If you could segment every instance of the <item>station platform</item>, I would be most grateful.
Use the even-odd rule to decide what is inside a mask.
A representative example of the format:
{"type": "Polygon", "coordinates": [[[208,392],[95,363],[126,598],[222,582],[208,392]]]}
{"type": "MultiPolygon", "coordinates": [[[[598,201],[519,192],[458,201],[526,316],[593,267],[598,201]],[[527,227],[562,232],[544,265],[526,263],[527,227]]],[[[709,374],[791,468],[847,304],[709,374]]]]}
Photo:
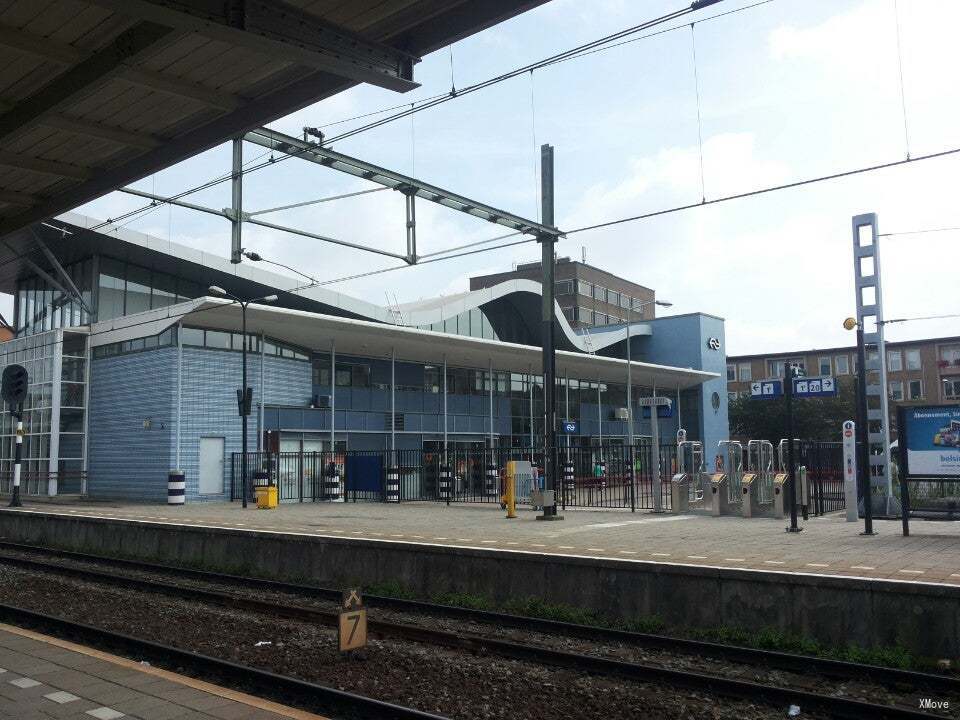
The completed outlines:
{"type": "Polygon", "coordinates": [[[842,512],[802,521],[803,533],[789,534],[784,531],[790,519],[719,517],[661,514],[615,510],[564,510],[564,521],[549,523],[536,522],[537,511],[519,509],[517,519],[507,520],[498,505],[423,503],[311,503],[283,504],[274,510],[242,509],[240,503],[197,503],[181,506],[77,502],[56,505],[27,502],[22,512],[98,517],[150,523],[361,539],[544,554],[643,561],[720,568],[734,568],[960,585],[960,523],[911,519],[911,536],[903,538],[899,521],[874,520],[874,537],[860,536],[864,524],[847,522],[842,512]]]}
{"type": "Polygon", "coordinates": [[[78,720],[233,720],[325,720],[320,716],[297,710],[76,644],[0,623],[0,718],[14,720],[44,720],[51,718],[78,720]]]}
{"type": "Polygon", "coordinates": [[[538,522],[536,511],[524,509],[512,520],[496,504],[447,506],[441,503],[346,503],[286,504],[268,511],[235,503],[197,503],[181,506],[100,503],[30,504],[20,508],[0,508],[0,539],[68,550],[307,583],[330,588],[390,586],[416,597],[478,596],[507,609],[518,599],[563,604],[629,623],[654,619],[669,628],[705,629],[719,626],[775,631],[834,645],[905,648],[923,657],[960,660],[960,524],[915,520],[906,539],[895,521],[875,521],[876,536],[861,536],[862,523],[848,523],[840,513],[803,521],[801,533],[785,533],[788,520],[565,509],[562,522],[538,522]]]}

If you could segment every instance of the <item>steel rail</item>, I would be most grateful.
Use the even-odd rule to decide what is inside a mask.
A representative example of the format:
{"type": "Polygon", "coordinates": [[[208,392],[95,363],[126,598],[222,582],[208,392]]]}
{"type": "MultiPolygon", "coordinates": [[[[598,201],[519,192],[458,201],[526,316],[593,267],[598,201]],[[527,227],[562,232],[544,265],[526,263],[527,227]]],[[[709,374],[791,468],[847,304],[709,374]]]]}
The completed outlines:
{"type": "MultiPolygon", "coordinates": [[[[604,640],[717,657],[802,673],[814,673],[837,679],[863,679],[886,685],[910,685],[960,695],[960,678],[950,675],[929,673],[777,651],[595,626],[441,604],[425,601],[364,594],[367,606],[437,615],[549,634],[560,634],[587,640],[604,640]]],[[[104,563],[146,571],[173,574],[202,580],[302,595],[339,602],[343,591],[283,581],[237,575],[47,548],[0,540],[0,548],[37,553],[49,553],[83,562],[104,563]]]]}
{"type": "MultiPolygon", "coordinates": [[[[885,719],[898,720],[947,717],[900,706],[883,705],[855,699],[821,694],[801,689],[770,685],[699,672],[694,672],[641,663],[636,663],[461,633],[455,633],[399,623],[369,620],[368,631],[372,634],[406,641],[430,644],[455,649],[604,675],[610,675],[642,682],[665,682],[675,687],[709,692],[723,696],[762,701],[772,704],[795,704],[805,708],[819,709],[838,717],[875,720],[885,719]]],[[[339,613],[310,607],[283,604],[164,582],[115,575],[109,573],[8,556],[0,556],[2,562],[34,570],[57,573],[148,592],[158,592],[184,599],[316,624],[336,625],[339,613]]]]}
{"type": "Polygon", "coordinates": [[[142,660],[147,656],[159,665],[169,664],[182,672],[184,668],[201,675],[234,682],[265,697],[271,697],[284,704],[323,713],[346,712],[350,718],[359,717],[373,719],[390,718],[401,720],[449,720],[443,716],[428,713],[249,666],[154,642],[6,604],[0,604],[0,619],[21,626],[27,626],[81,641],[86,644],[115,649],[142,660]]]}

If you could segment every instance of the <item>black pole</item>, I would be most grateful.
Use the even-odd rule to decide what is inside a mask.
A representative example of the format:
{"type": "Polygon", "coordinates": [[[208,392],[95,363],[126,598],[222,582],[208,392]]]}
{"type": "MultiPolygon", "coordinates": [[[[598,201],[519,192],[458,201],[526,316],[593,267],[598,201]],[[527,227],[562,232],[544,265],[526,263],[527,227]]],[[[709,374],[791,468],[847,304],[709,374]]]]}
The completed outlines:
{"type": "MultiPolygon", "coordinates": [[[[543,352],[544,432],[543,477],[543,491],[553,499],[544,502],[543,513],[537,519],[549,520],[562,519],[557,513],[556,490],[556,377],[554,329],[554,272],[555,236],[551,233],[541,233],[538,238],[541,245],[542,300],[541,337],[543,352]]],[[[554,194],[553,147],[545,143],[541,148],[541,167],[542,223],[550,228],[554,225],[554,194]]]]}
{"type": "Polygon", "coordinates": [[[793,425],[792,408],[794,369],[789,363],[785,361],[784,384],[784,391],[786,418],[786,434],[788,445],[787,457],[789,482],[788,493],[788,500],[790,507],[790,527],[786,530],[790,532],[799,532],[803,529],[798,527],[796,504],[796,472],[794,456],[793,425]]]}
{"type": "Polygon", "coordinates": [[[866,380],[866,356],[863,332],[862,326],[857,326],[858,377],[857,420],[857,432],[859,443],[859,478],[864,506],[864,530],[863,535],[873,535],[872,518],[872,495],[869,446],[868,442],[866,380]]]}
{"type": "Polygon", "coordinates": [[[248,499],[247,456],[248,445],[247,438],[247,407],[246,403],[247,397],[247,349],[246,316],[247,303],[241,301],[242,315],[242,382],[240,398],[240,405],[242,432],[241,482],[242,486],[242,507],[246,510],[248,499]]]}
{"type": "Polygon", "coordinates": [[[20,496],[21,465],[22,451],[23,426],[22,419],[22,403],[17,403],[14,410],[14,415],[17,419],[17,423],[15,443],[14,468],[14,475],[11,499],[8,507],[22,507],[22,502],[20,496]]]}
{"type": "Polygon", "coordinates": [[[901,498],[902,532],[904,537],[909,536],[909,518],[910,504],[907,474],[908,467],[907,460],[906,408],[902,405],[897,408],[898,418],[898,450],[899,478],[901,489],[901,498]]]}

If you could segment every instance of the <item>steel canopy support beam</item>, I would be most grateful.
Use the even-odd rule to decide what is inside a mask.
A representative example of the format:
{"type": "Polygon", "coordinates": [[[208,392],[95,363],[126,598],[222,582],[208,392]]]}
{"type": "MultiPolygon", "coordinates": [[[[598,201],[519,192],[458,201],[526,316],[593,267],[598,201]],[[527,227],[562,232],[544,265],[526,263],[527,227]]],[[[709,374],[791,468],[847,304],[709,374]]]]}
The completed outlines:
{"type": "Polygon", "coordinates": [[[326,72],[341,77],[405,93],[419,86],[413,79],[413,66],[420,58],[391,47],[371,41],[321,19],[316,15],[279,0],[234,0],[230,2],[200,2],[184,0],[91,0],[95,4],[129,16],[152,21],[179,30],[195,32],[209,38],[263,53],[272,58],[326,72]]]}
{"type": "Polygon", "coordinates": [[[407,254],[406,259],[407,263],[412,265],[417,263],[416,238],[415,194],[407,192],[405,196],[406,220],[406,240],[407,254]]]}
{"type": "Polygon", "coordinates": [[[478,202],[463,196],[373,164],[267,128],[259,128],[246,134],[245,139],[260,146],[299,157],[344,173],[388,187],[503,226],[526,234],[537,235],[548,235],[555,238],[563,234],[557,229],[478,202]]]}
{"type": "Polygon", "coordinates": [[[0,150],[0,165],[7,166],[38,173],[77,180],[88,180],[91,176],[91,171],[87,168],[65,163],[47,160],[0,150]]]}
{"type": "Polygon", "coordinates": [[[37,244],[44,255],[63,280],[69,292],[63,291],[78,302],[89,315],[93,315],[92,310],[84,300],[82,294],[70,276],[37,232],[31,228],[31,231],[37,244]]]}
{"type": "Polygon", "coordinates": [[[44,126],[59,129],[85,136],[106,140],[127,146],[147,150],[153,149],[161,145],[161,140],[151,135],[128,131],[121,128],[108,126],[62,115],[53,115],[45,118],[40,122],[44,126]]]}
{"type": "Polygon", "coordinates": [[[13,133],[31,127],[46,117],[60,110],[79,96],[118,74],[123,69],[124,63],[130,62],[147,49],[151,48],[173,32],[171,28],[151,22],[139,22],[119,35],[108,45],[65,71],[33,95],[18,103],[9,111],[0,117],[0,138],[5,138],[13,133]]]}
{"type": "Polygon", "coordinates": [[[183,201],[154,194],[128,187],[122,187],[117,190],[124,193],[162,202],[163,203],[186,208],[210,214],[229,219],[229,214],[223,211],[183,201]]]}

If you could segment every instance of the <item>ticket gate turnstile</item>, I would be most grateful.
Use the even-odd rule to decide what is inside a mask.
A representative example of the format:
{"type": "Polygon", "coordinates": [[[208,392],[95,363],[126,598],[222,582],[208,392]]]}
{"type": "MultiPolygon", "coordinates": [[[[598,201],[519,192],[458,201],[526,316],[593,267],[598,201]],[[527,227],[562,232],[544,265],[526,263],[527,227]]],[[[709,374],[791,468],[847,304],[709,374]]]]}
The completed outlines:
{"type": "Polygon", "coordinates": [[[775,516],[776,512],[775,503],[775,494],[774,449],[772,443],[766,440],[749,440],[748,445],[748,466],[749,472],[745,473],[741,481],[742,493],[742,502],[741,513],[743,517],[766,517],[775,516]]]}
{"type": "Polygon", "coordinates": [[[678,471],[671,479],[671,513],[689,512],[691,502],[698,503],[703,499],[702,482],[704,475],[703,450],[701,441],[687,441],[685,431],[678,431],[677,453],[678,457],[678,471]]]}

